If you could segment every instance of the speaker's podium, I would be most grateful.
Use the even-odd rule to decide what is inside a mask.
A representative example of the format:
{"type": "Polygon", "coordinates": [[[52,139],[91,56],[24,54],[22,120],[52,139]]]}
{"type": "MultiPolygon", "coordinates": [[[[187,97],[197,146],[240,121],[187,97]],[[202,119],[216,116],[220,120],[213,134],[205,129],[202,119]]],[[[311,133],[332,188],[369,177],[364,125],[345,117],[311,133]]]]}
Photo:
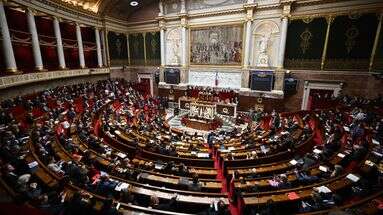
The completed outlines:
{"type": "Polygon", "coordinates": [[[190,114],[197,114],[196,110],[197,110],[201,113],[199,117],[202,117],[202,115],[211,116],[211,113],[213,114],[212,116],[215,117],[217,113],[218,114],[232,117],[236,117],[237,113],[237,104],[233,103],[217,102],[205,101],[192,98],[182,97],[180,97],[178,101],[180,110],[181,109],[188,110],[190,110],[190,114]],[[191,108],[193,105],[193,111],[191,108]],[[206,113],[205,112],[206,109],[206,113]]]}
{"type": "Polygon", "coordinates": [[[214,130],[219,127],[222,126],[222,122],[217,115],[218,114],[235,117],[236,115],[236,104],[232,104],[220,102],[203,101],[196,99],[192,99],[184,97],[180,97],[179,100],[179,108],[189,110],[189,114],[182,118],[182,123],[186,126],[194,129],[207,131],[214,130]]]}

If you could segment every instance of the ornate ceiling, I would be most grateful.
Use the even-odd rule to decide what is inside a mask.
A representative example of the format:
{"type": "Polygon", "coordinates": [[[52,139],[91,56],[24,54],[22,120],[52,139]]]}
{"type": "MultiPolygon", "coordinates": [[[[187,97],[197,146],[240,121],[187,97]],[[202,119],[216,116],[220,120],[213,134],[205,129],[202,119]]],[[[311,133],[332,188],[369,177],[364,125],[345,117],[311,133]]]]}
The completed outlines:
{"type": "Polygon", "coordinates": [[[88,11],[102,15],[108,16],[121,19],[128,19],[131,15],[135,13],[142,8],[149,5],[156,4],[158,5],[158,0],[54,0],[60,2],[64,4],[68,4],[72,6],[75,6],[88,11]],[[132,6],[131,3],[133,1],[139,2],[137,6],[132,6]]]}

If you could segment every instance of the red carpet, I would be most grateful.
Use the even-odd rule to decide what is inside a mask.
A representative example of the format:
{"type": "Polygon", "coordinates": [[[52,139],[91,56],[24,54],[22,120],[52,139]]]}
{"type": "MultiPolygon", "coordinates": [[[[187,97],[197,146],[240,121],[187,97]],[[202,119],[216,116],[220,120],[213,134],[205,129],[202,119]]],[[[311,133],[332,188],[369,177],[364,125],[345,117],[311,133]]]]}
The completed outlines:
{"type": "MultiPolygon", "coordinates": [[[[228,183],[225,176],[224,177],[223,170],[222,165],[221,165],[219,157],[216,157],[214,153],[209,149],[209,153],[212,153],[213,156],[212,157],[214,161],[214,167],[217,171],[217,175],[216,178],[219,182],[220,180],[222,185],[221,193],[227,193],[227,197],[229,201],[233,193],[230,192],[232,190],[231,188],[229,192],[227,190],[227,183],[228,183]]],[[[237,201],[240,202],[236,205],[231,203],[229,203],[229,209],[231,214],[234,215],[239,215],[241,214],[242,200],[243,199],[237,201]]]]}

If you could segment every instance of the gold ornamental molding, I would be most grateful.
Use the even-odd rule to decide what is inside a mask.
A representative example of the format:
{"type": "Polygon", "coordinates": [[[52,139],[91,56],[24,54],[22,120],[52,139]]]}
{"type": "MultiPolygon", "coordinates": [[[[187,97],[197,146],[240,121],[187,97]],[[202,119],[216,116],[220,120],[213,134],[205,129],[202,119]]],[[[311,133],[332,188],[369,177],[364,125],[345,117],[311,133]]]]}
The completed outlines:
{"type": "Polygon", "coordinates": [[[344,8],[343,7],[341,11],[333,12],[323,12],[319,13],[314,11],[304,11],[297,13],[292,12],[291,15],[290,20],[305,19],[311,19],[323,17],[335,17],[339,16],[346,15],[352,16],[356,14],[375,13],[383,13],[383,3],[378,3],[380,4],[370,5],[366,5],[354,6],[350,9],[351,8],[344,8]]]}
{"type": "Polygon", "coordinates": [[[109,68],[97,68],[93,69],[85,69],[67,70],[63,70],[47,72],[30,73],[17,75],[7,76],[1,77],[0,80],[0,89],[3,89],[11,87],[37,82],[57,79],[75,77],[79,76],[100,75],[105,74],[109,74],[110,72],[109,68]]]}

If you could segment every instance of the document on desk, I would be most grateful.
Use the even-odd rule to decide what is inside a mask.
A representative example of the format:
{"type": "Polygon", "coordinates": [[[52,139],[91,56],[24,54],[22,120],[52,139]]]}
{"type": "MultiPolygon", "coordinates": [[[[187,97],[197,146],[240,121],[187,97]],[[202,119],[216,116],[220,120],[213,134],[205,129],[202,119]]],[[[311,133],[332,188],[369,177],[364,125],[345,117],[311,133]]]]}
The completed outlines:
{"type": "Polygon", "coordinates": [[[117,191],[120,191],[124,189],[127,189],[129,186],[129,184],[121,182],[115,187],[116,192],[117,191]]]}
{"type": "Polygon", "coordinates": [[[320,165],[319,168],[320,171],[327,172],[328,171],[328,167],[320,165]]]}
{"type": "Polygon", "coordinates": [[[296,165],[298,162],[294,159],[289,162],[291,165],[296,165]]]}
{"type": "Polygon", "coordinates": [[[199,158],[209,158],[209,153],[198,153],[197,156],[199,158]]]}
{"type": "Polygon", "coordinates": [[[118,151],[117,156],[123,159],[126,157],[127,157],[127,155],[121,152],[119,152],[118,151]]]}
{"type": "Polygon", "coordinates": [[[291,192],[287,194],[289,200],[295,200],[300,198],[298,194],[295,192],[291,192]]]}
{"type": "Polygon", "coordinates": [[[353,182],[358,182],[360,178],[359,177],[355,175],[350,173],[351,174],[349,174],[345,177],[353,182]]]}
{"type": "Polygon", "coordinates": [[[37,166],[38,166],[38,162],[36,161],[32,161],[34,162],[28,163],[28,167],[31,169],[37,166]]]}
{"type": "Polygon", "coordinates": [[[328,187],[323,185],[323,186],[313,188],[320,193],[331,193],[332,192],[328,187]]]}

